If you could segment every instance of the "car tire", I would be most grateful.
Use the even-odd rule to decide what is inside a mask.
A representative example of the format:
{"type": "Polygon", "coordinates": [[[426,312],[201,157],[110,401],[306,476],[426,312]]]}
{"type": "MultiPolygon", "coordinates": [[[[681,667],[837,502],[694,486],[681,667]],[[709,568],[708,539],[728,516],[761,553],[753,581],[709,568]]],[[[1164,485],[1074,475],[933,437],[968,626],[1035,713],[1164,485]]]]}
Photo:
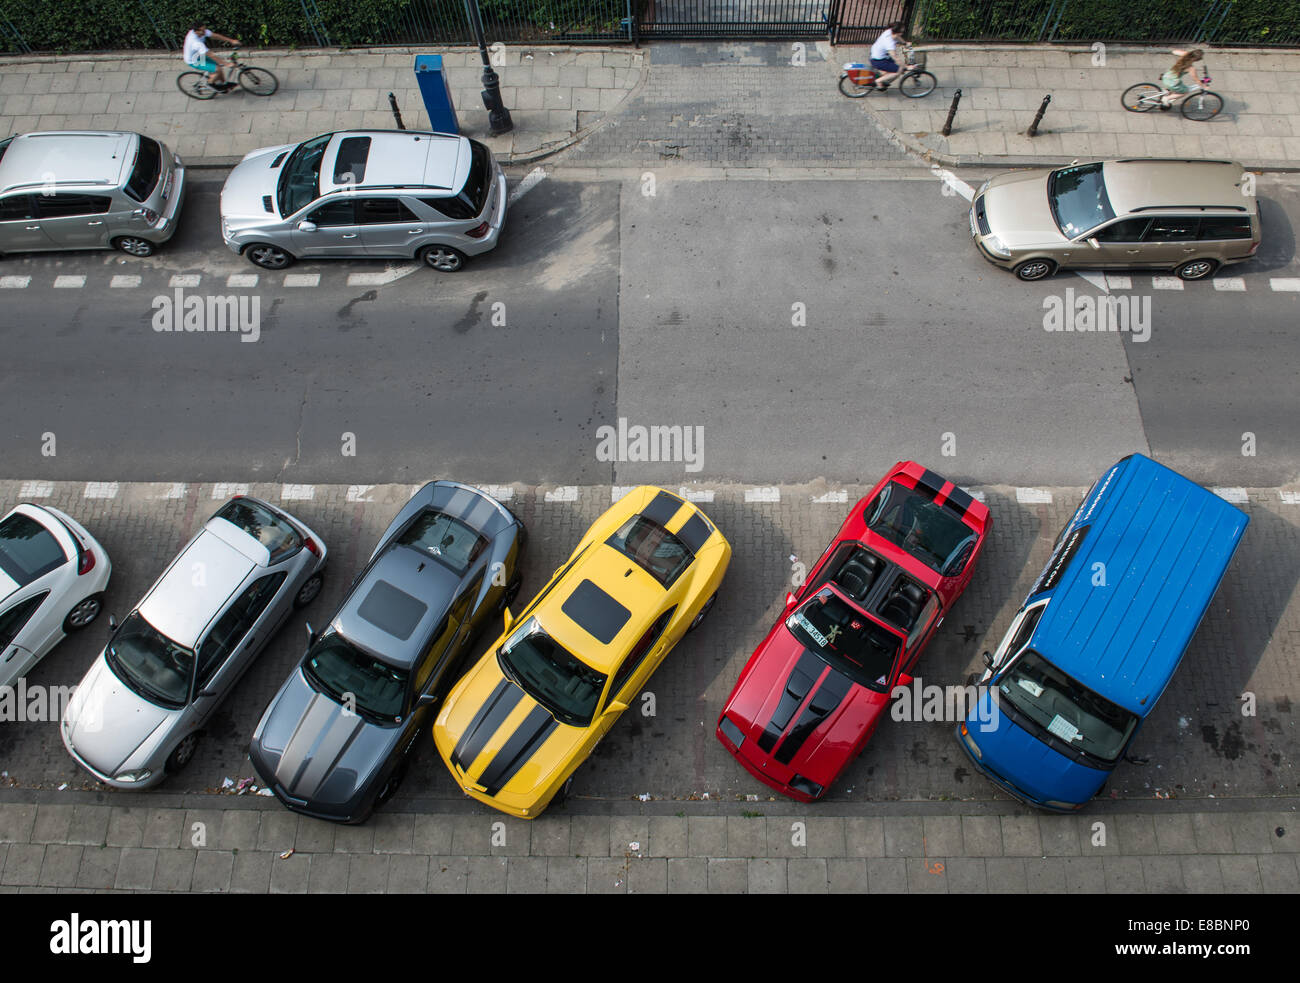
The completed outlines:
{"type": "Polygon", "coordinates": [[[100,592],[91,595],[84,599],[72,608],[65,617],[62,628],[65,635],[85,629],[98,617],[102,610],[104,593],[100,592]]]}
{"type": "Polygon", "coordinates": [[[687,633],[694,631],[704,620],[710,611],[717,599],[717,591],[708,599],[687,628],[687,633]]]}
{"type": "Polygon", "coordinates": [[[1196,259],[1182,264],[1174,270],[1179,278],[1186,281],[1196,281],[1211,277],[1219,265],[1216,261],[1208,259],[1196,259]]]}
{"type": "Polygon", "coordinates": [[[409,766],[409,756],[404,755],[401,761],[388,778],[375,800],[375,808],[382,806],[392,799],[400,788],[406,776],[409,766]]]}
{"type": "Polygon", "coordinates": [[[264,269],[276,271],[284,269],[293,264],[295,257],[281,248],[268,243],[254,243],[244,249],[243,254],[254,265],[264,269]]]}
{"type": "Polygon", "coordinates": [[[194,732],[185,736],[176,746],[169,755],[164,766],[164,771],[169,775],[175,774],[184,768],[192,759],[199,740],[199,732],[194,732]]]}
{"type": "Polygon", "coordinates": [[[522,577],[518,574],[507,586],[503,594],[502,608],[504,609],[514,602],[520,592],[522,584],[522,577]]]}
{"type": "Polygon", "coordinates": [[[1015,276],[1022,281],[1031,282],[1047,278],[1053,275],[1057,271],[1057,266],[1053,261],[1041,258],[1023,261],[1014,268],[1015,276]]]}
{"type": "Polygon", "coordinates": [[[318,571],[306,581],[294,597],[293,606],[297,608],[302,608],[307,606],[319,596],[323,583],[324,575],[322,571],[318,571]]]}
{"type": "Polygon", "coordinates": [[[449,273],[458,272],[463,268],[466,257],[462,252],[451,247],[434,245],[422,248],[418,255],[419,260],[427,266],[440,272],[449,273]]]}
{"type": "Polygon", "coordinates": [[[115,238],[110,242],[114,248],[129,255],[139,258],[151,256],[156,250],[155,243],[138,236],[120,236],[115,238]]]}
{"type": "Polygon", "coordinates": [[[571,791],[574,779],[572,774],[562,785],[560,789],[552,799],[548,806],[561,806],[567,801],[571,791]]]}

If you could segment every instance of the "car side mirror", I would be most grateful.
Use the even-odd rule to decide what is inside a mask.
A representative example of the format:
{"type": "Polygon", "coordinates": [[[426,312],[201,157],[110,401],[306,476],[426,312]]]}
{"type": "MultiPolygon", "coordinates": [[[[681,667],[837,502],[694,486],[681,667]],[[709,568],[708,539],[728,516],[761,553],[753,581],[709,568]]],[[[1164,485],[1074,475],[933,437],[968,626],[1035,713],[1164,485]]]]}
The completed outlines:
{"type": "Polygon", "coordinates": [[[896,685],[909,688],[914,684],[914,679],[908,672],[900,672],[896,685]]]}
{"type": "Polygon", "coordinates": [[[1100,245],[1095,237],[1090,237],[1086,240],[1092,249],[1100,249],[1100,245]]]}
{"type": "Polygon", "coordinates": [[[514,617],[508,606],[503,610],[503,633],[509,631],[514,622],[514,617]]]}
{"type": "Polygon", "coordinates": [[[317,226],[315,223],[305,220],[298,222],[297,228],[299,231],[308,232],[313,232],[317,230],[317,226]]]}
{"type": "Polygon", "coordinates": [[[988,669],[993,669],[994,665],[994,656],[986,650],[982,655],[983,662],[988,669]]]}
{"type": "Polygon", "coordinates": [[[118,625],[117,619],[114,614],[110,614],[108,620],[108,624],[111,632],[116,632],[118,625]]]}
{"type": "Polygon", "coordinates": [[[305,625],[307,635],[308,645],[310,645],[314,639],[315,633],[309,621],[305,625]]]}
{"type": "Polygon", "coordinates": [[[616,716],[621,714],[628,709],[628,705],[618,701],[612,701],[603,712],[602,716],[614,715],[616,716]]]}
{"type": "Polygon", "coordinates": [[[416,709],[433,706],[437,703],[437,699],[432,693],[424,693],[419,696],[416,705],[416,709]]]}
{"type": "Polygon", "coordinates": [[[797,596],[792,592],[787,592],[785,600],[785,606],[787,610],[795,606],[797,602],[797,596]]]}

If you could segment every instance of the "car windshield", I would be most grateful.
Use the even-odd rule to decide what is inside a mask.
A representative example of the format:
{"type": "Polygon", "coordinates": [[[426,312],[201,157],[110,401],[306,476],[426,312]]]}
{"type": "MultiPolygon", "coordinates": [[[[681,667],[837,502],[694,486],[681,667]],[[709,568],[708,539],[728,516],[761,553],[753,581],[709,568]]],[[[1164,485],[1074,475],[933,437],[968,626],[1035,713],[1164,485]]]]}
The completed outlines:
{"type": "Polygon", "coordinates": [[[397,543],[418,549],[430,555],[457,573],[463,574],[487,545],[487,540],[465,524],[433,509],[426,509],[401,533],[397,543]]]}
{"type": "Polygon", "coordinates": [[[953,512],[937,504],[928,496],[907,488],[896,482],[891,482],[865,507],[864,516],[868,529],[898,546],[937,572],[947,576],[950,569],[959,564],[963,553],[976,538],[976,533],[953,512]]]}
{"type": "Polygon", "coordinates": [[[284,518],[258,502],[245,498],[234,498],[223,507],[213,516],[228,521],[257,541],[269,551],[271,563],[276,563],[296,552],[303,544],[303,540],[297,529],[284,518]]]}
{"type": "Polygon", "coordinates": [[[183,707],[188,701],[195,668],[195,655],[193,650],[177,644],[158,631],[137,612],[133,612],[124,621],[107,646],[107,659],[114,674],[138,694],[156,704],[173,709],[183,707]]]}
{"type": "Polygon", "coordinates": [[[1114,218],[1115,214],[1108,197],[1101,162],[1080,166],[1063,168],[1052,173],[1048,180],[1048,197],[1053,216],[1062,234],[1069,238],[1074,238],[1114,218]]]}
{"type": "Polygon", "coordinates": [[[859,684],[878,692],[885,692],[900,645],[900,639],[850,605],[829,588],[823,588],[801,608],[786,618],[786,627],[800,643],[819,656],[832,668],[859,684]]]}
{"type": "Polygon", "coordinates": [[[531,618],[514,632],[498,652],[498,658],[504,672],[550,712],[558,720],[574,726],[586,726],[590,724],[607,677],[584,663],[549,636],[535,618],[531,618]]]}
{"type": "Polygon", "coordinates": [[[1032,649],[1028,649],[1000,678],[998,691],[1001,697],[1031,722],[1069,746],[1089,756],[1108,763],[1117,761],[1138,723],[1136,716],[1102,697],[1065,674],[1032,649]]]}
{"type": "Polygon", "coordinates": [[[409,671],[390,665],[364,652],[333,630],[324,632],[312,645],[303,661],[303,672],[315,687],[346,708],[363,717],[384,722],[399,722],[404,715],[409,671]]]}
{"type": "Polygon", "coordinates": [[[322,159],[333,134],[327,134],[299,144],[282,168],[277,191],[277,202],[282,218],[287,218],[320,197],[320,183],[319,178],[322,159]]]}
{"type": "Polygon", "coordinates": [[[0,522],[0,570],[20,586],[24,586],[62,565],[68,559],[54,536],[40,522],[20,513],[13,513],[0,522]]]}

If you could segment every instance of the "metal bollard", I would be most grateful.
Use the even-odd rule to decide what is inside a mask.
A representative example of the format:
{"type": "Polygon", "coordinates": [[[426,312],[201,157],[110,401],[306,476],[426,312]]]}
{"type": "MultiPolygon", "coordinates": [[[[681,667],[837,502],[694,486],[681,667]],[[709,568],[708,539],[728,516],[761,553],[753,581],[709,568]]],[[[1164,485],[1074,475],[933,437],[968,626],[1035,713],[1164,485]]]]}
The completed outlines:
{"type": "Polygon", "coordinates": [[[946,137],[951,134],[953,120],[963,91],[959,87],[955,92],[945,123],[942,129],[942,134],[946,137]]]}
{"type": "Polygon", "coordinates": [[[1046,94],[1035,117],[1027,131],[1026,135],[1030,137],[1036,136],[1039,124],[1042,119],[1051,100],[1051,94],[1046,94]]]}
{"type": "Polygon", "coordinates": [[[394,93],[390,92],[388,98],[393,115],[398,129],[401,130],[406,130],[401,116],[394,93]]]}

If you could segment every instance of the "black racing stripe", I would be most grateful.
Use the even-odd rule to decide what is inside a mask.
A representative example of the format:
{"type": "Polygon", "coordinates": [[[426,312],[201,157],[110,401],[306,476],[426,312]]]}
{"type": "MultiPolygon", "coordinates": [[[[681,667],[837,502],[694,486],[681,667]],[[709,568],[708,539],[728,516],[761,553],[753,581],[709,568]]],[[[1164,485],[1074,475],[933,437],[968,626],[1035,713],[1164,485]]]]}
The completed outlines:
{"type": "Polygon", "coordinates": [[[947,483],[943,477],[928,469],[924,469],[922,475],[917,481],[916,488],[922,488],[930,493],[932,498],[939,495],[943,486],[947,483]]]}
{"type": "Polygon", "coordinates": [[[956,512],[960,516],[965,516],[974,500],[972,496],[959,487],[954,486],[951,492],[949,493],[945,502],[945,506],[956,512]]]}
{"type": "Polygon", "coordinates": [[[824,663],[809,651],[805,649],[788,677],[779,703],[771,719],[766,725],[758,740],[759,748],[768,754],[774,747],[824,668],[824,663]]]}
{"type": "Polygon", "coordinates": [[[523,696],[523,691],[508,680],[502,679],[475,715],[453,751],[452,762],[463,770],[469,767],[481,752],[491,737],[515,708],[523,696]]]}
{"type": "Polygon", "coordinates": [[[814,694],[808,706],[777,751],[775,757],[778,762],[788,765],[816,729],[837,709],[852,687],[852,683],[847,677],[832,671],[814,694]]]}
{"type": "Polygon", "coordinates": [[[555,720],[545,708],[539,705],[533,709],[495,756],[477,780],[489,796],[496,796],[558,726],[555,720]]]}
{"type": "Polygon", "coordinates": [[[675,535],[693,553],[697,553],[707,540],[713,531],[711,526],[700,513],[696,512],[682,527],[675,535]]]}
{"type": "Polygon", "coordinates": [[[665,491],[661,491],[640,514],[660,526],[665,527],[680,508],[683,500],[665,491]]]}

